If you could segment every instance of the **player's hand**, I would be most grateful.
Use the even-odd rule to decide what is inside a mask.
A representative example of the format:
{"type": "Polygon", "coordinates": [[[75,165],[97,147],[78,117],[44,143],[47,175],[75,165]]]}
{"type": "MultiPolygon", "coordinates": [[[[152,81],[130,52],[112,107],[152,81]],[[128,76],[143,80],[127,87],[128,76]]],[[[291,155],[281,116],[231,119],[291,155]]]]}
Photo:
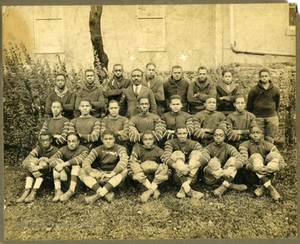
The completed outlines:
{"type": "Polygon", "coordinates": [[[112,178],[112,177],[116,175],[116,173],[112,172],[111,173],[103,175],[101,178],[102,179],[100,180],[105,182],[112,178]]]}
{"type": "Polygon", "coordinates": [[[266,166],[257,166],[253,168],[253,171],[257,173],[262,175],[266,175],[268,170],[264,167],[266,166]]]}
{"type": "Polygon", "coordinates": [[[224,177],[224,173],[222,168],[221,168],[217,170],[212,172],[212,174],[214,177],[218,179],[222,177],[223,175],[224,177]]]}
{"type": "Polygon", "coordinates": [[[187,165],[185,164],[181,165],[178,165],[177,170],[178,171],[183,175],[188,175],[190,171],[187,165]]]}

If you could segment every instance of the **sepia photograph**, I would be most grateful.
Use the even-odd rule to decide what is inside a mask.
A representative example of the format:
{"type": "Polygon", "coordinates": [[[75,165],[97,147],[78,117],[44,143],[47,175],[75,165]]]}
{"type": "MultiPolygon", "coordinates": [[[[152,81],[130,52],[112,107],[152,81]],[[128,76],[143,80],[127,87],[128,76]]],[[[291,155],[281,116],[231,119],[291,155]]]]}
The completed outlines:
{"type": "Polygon", "coordinates": [[[297,197],[296,68],[296,18],[299,7],[296,3],[178,3],[121,3],[99,1],[98,5],[81,4],[2,5],[2,90],[3,200],[3,242],[24,241],[100,241],[183,241],[238,240],[252,242],[269,239],[287,242],[299,240],[297,197]]]}

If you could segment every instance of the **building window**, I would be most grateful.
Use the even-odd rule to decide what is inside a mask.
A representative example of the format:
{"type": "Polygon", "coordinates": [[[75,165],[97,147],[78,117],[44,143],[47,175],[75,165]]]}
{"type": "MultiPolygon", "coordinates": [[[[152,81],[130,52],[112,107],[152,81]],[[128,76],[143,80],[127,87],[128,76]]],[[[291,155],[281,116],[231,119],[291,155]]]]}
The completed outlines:
{"type": "Polygon", "coordinates": [[[34,6],[34,17],[35,39],[35,53],[63,53],[64,42],[63,33],[62,6],[34,6]]]}
{"type": "Polygon", "coordinates": [[[138,32],[138,51],[144,52],[159,51],[165,51],[165,44],[166,40],[165,33],[166,33],[165,28],[165,10],[164,6],[156,7],[158,6],[153,6],[143,5],[137,7],[138,32]]]}

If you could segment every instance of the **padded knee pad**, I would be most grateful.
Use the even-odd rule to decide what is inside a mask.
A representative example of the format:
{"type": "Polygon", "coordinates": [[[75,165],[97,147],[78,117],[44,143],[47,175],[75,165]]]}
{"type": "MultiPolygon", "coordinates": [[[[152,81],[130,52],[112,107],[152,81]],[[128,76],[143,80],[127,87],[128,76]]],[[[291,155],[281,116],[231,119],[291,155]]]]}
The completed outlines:
{"type": "Polygon", "coordinates": [[[153,161],[147,160],[148,161],[144,161],[142,164],[141,162],[141,168],[145,173],[146,174],[150,174],[155,173],[158,168],[158,164],[157,163],[153,161]]]}
{"type": "Polygon", "coordinates": [[[178,160],[186,161],[185,160],[185,156],[183,152],[179,151],[174,151],[176,152],[173,152],[170,158],[175,162],[178,160]]]}

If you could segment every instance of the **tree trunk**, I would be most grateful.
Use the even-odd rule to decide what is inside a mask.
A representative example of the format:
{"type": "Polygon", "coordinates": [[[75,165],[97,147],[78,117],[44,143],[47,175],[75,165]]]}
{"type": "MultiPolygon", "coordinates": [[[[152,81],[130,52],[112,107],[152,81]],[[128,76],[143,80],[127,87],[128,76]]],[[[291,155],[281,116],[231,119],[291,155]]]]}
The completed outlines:
{"type": "Polygon", "coordinates": [[[91,36],[91,39],[94,51],[94,66],[100,81],[101,83],[103,80],[106,76],[108,64],[109,60],[107,54],[104,52],[102,35],[101,30],[101,19],[103,6],[99,5],[101,6],[91,6],[90,16],[89,20],[89,24],[91,36]]]}

